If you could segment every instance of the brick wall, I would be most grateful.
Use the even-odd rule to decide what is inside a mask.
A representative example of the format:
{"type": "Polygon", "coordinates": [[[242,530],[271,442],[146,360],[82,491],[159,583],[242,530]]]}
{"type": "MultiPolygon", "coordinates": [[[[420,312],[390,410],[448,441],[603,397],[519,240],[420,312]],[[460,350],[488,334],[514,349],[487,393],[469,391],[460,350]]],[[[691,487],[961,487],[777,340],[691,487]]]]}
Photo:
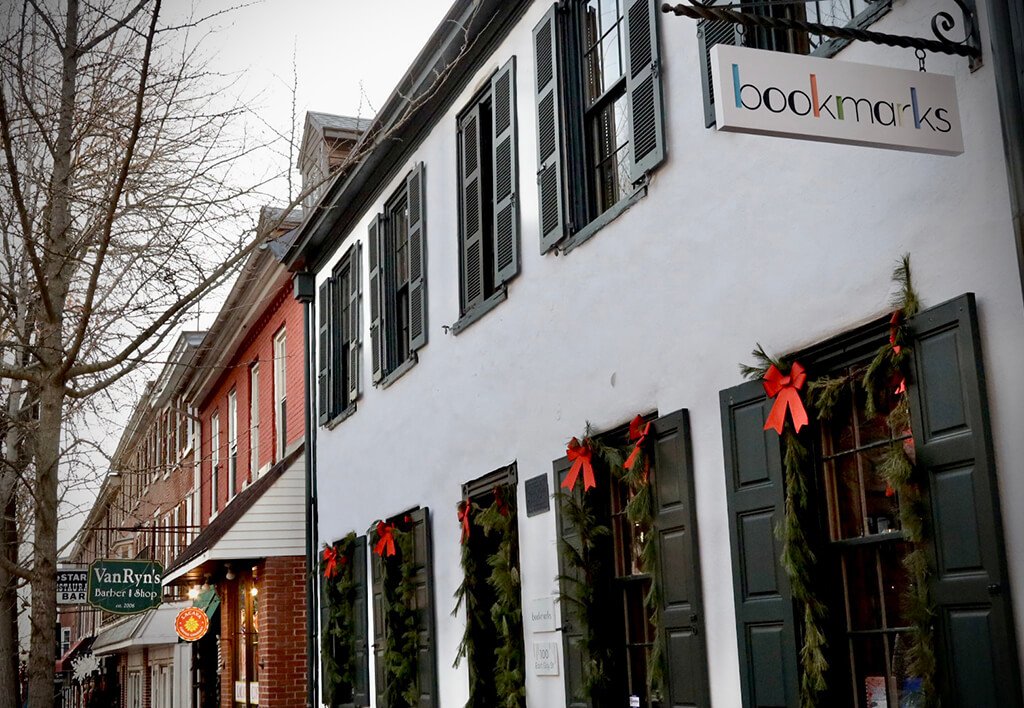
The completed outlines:
{"type": "Polygon", "coordinates": [[[294,708],[305,705],[306,693],[306,613],[305,558],[301,556],[267,558],[260,579],[260,622],[261,626],[260,649],[262,667],[260,676],[261,708],[294,708]]]}
{"type": "Polygon", "coordinates": [[[211,511],[211,495],[212,415],[218,411],[220,422],[220,465],[218,475],[218,509],[223,509],[228,497],[227,449],[228,431],[228,395],[234,389],[237,397],[238,417],[238,470],[235,492],[240,491],[250,479],[250,366],[258,361],[259,425],[257,469],[275,461],[274,361],[273,342],[275,336],[284,328],[286,340],[286,362],[285,371],[287,404],[286,441],[289,445],[304,437],[304,379],[303,312],[302,305],[292,297],[292,285],[289,281],[272,298],[256,322],[246,323],[251,330],[238,355],[223,365],[224,371],[211,394],[199,407],[202,430],[200,458],[202,462],[201,474],[202,506],[200,514],[203,524],[207,524],[211,511]]]}
{"type": "Polygon", "coordinates": [[[233,663],[237,655],[235,650],[238,610],[238,591],[237,582],[222,581],[218,588],[221,600],[220,613],[220,649],[221,663],[219,668],[220,686],[220,708],[234,708],[234,675],[233,663]]]}

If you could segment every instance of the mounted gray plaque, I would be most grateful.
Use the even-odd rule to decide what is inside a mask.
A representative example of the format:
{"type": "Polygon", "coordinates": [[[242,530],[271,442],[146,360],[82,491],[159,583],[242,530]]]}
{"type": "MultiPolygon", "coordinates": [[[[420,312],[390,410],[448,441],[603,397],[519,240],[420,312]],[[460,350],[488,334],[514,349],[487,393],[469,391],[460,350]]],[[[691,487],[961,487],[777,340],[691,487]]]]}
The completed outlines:
{"type": "Polygon", "coordinates": [[[550,508],[550,498],[547,475],[539,475],[539,476],[526,480],[525,485],[527,516],[530,517],[547,512],[550,508]]]}

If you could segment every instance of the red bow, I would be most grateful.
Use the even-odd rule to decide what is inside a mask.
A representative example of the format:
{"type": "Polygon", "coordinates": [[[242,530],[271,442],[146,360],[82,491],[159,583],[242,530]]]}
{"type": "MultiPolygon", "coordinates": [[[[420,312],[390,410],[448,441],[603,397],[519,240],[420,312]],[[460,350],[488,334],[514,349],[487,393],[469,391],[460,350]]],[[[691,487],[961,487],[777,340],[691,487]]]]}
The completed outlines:
{"type": "Polygon", "coordinates": [[[806,381],[806,374],[804,368],[798,363],[794,361],[788,374],[783,375],[774,364],[770,366],[764,377],[763,386],[769,398],[776,398],[764,427],[765,430],[773,428],[781,435],[785,421],[786,409],[789,409],[796,433],[809,422],[807,414],[798,391],[803,387],[806,381]]]}
{"type": "Polygon", "coordinates": [[[458,510],[458,518],[462,528],[461,544],[465,544],[470,536],[470,503],[467,501],[463,501],[459,503],[458,510]]]}
{"type": "MultiPolygon", "coordinates": [[[[634,447],[624,464],[624,469],[632,469],[640,455],[649,435],[651,427],[650,421],[645,424],[641,416],[637,415],[630,423],[629,438],[631,441],[635,441],[634,447]]],[[[645,463],[645,478],[649,471],[649,463],[645,463]]]]}
{"type": "Polygon", "coordinates": [[[326,564],[324,575],[327,579],[333,577],[337,572],[337,567],[339,556],[337,550],[332,546],[325,546],[323,553],[323,558],[326,564]]]}
{"type": "Polygon", "coordinates": [[[494,502],[498,512],[503,516],[508,516],[509,513],[508,506],[505,500],[501,488],[495,485],[493,491],[495,502],[494,502]]]}
{"type": "Polygon", "coordinates": [[[582,469],[585,491],[596,486],[592,462],[592,451],[586,439],[581,444],[575,436],[567,446],[567,457],[572,463],[570,470],[560,486],[572,490],[582,469]]]}
{"type": "Polygon", "coordinates": [[[396,552],[395,548],[394,531],[394,525],[380,521],[377,525],[377,532],[378,540],[373,551],[379,556],[394,556],[396,552]]]}
{"type": "Polygon", "coordinates": [[[890,333],[889,342],[894,354],[900,354],[901,348],[897,343],[897,336],[902,316],[902,310],[897,310],[893,312],[890,321],[890,333]]]}

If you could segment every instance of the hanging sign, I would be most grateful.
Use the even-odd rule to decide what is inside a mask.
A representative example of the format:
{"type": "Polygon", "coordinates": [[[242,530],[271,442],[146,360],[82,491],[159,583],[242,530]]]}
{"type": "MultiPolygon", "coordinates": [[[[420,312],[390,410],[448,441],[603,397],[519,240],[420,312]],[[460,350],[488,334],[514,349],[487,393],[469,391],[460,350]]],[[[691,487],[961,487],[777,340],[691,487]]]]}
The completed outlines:
{"type": "Polygon", "coordinates": [[[88,570],[84,568],[80,569],[56,569],[57,605],[63,605],[86,604],[86,594],[87,590],[88,570]]]}
{"type": "Polygon", "coordinates": [[[197,607],[186,607],[177,614],[175,621],[175,630],[179,637],[186,641],[196,641],[202,638],[207,633],[210,623],[207,614],[201,609],[197,607]]]}
{"type": "Polygon", "coordinates": [[[163,566],[155,561],[139,560],[103,559],[92,562],[89,569],[87,588],[87,598],[90,605],[115,614],[136,614],[161,605],[163,566]]]}
{"type": "Polygon", "coordinates": [[[953,76],[884,67],[720,44],[711,49],[717,130],[957,156],[964,151],[955,82],[953,76]]]}

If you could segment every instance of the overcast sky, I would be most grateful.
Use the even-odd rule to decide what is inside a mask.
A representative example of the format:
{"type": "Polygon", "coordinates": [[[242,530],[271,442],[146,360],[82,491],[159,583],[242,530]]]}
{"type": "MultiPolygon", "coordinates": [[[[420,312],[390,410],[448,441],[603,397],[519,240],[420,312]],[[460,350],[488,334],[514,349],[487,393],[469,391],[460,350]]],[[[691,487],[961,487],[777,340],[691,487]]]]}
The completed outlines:
{"type": "MultiPolygon", "coordinates": [[[[450,0],[259,0],[229,11],[203,26],[212,32],[200,45],[210,70],[233,76],[231,93],[250,102],[253,112],[248,129],[269,135],[271,130],[287,135],[292,121],[293,84],[296,88],[294,109],[299,132],[307,110],[371,118],[388,96],[451,5],[450,0]]],[[[238,5],[246,0],[163,0],[165,23],[174,23],[190,14],[208,16],[238,5]]],[[[248,183],[256,175],[283,174],[288,159],[272,151],[260,151],[236,167],[248,183]]],[[[72,539],[92,503],[96,488],[69,491],[68,504],[84,511],[59,525],[60,544],[72,539]]],[[[93,427],[95,441],[109,456],[117,445],[123,421],[114,419],[93,427]]],[[[203,299],[198,325],[205,328],[212,322],[224,292],[203,299]]],[[[272,202],[287,202],[287,186],[282,177],[270,190],[272,202]]],[[[110,415],[126,419],[136,401],[127,402],[110,415]]],[[[159,372],[141,372],[139,384],[159,372]]],[[[196,328],[197,320],[192,317],[185,327],[196,328]]]]}

